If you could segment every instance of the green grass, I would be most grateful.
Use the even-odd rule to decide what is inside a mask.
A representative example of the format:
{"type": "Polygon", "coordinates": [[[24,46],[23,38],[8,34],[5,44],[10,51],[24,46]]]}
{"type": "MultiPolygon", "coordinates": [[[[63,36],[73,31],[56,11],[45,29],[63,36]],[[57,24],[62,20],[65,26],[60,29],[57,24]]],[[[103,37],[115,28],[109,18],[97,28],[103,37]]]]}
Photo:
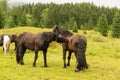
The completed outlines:
{"type": "MultiPolygon", "coordinates": [[[[49,66],[48,68],[44,68],[43,65],[43,56],[42,51],[39,51],[39,56],[36,64],[36,68],[32,67],[32,65],[34,58],[34,52],[29,50],[25,53],[24,60],[25,64],[26,65],[22,66],[16,63],[14,48],[14,44],[11,44],[10,50],[10,54],[8,55],[4,55],[2,49],[2,47],[0,47],[0,80],[120,80],[120,64],[119,66],[120,60],[120,39],[114,39],[106,37],[101,36],[100,34],[94,31],[86,31],[88,32],[84,35],[87,37],[88,43],[86,55],[88,64],[89,64],[89,69],[84,70],[77,73],[74,72],[74,70],[76,66],[76,60],[73,53],[72,55],[71,66],[66,68],[66,69],[63,68],[62,51],[62,49],[61,44],[54,42],[51,43],[49,48],[48,49],[47,58],[48,66],[49,66]],[[102,39],[102,41],[97,39],[96,38],[102,39]]],[[[9,34],[14,33],[19,34],[25,31],[35,33],[46,31],[53,31],[50,29],[44,29],[29,27],[17,27],[19,28],[5,29],[0,30],[0,34],[9,34]]],[[[80,31],[76,34],[82,34],[83,36],[83,31],[82,31],[78,30],[80,31]]]]}

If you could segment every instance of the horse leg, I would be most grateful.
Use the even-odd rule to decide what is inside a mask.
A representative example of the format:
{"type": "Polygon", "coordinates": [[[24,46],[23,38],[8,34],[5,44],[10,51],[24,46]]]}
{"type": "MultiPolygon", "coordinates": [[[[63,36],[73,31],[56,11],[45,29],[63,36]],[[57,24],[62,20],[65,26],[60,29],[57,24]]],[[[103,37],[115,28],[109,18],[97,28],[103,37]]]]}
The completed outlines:
{"type": "Polygon", "coordinates": [[[23,47],[20,51],[20,56],[19,54],[20,58],[20,64],[23,65],[24,65],[23,57],[25,52],[26,52],[26,49],[24,48],[23,47]]]}
{"type": "Polygon", "coordinates": [[[38,50],[36,50],[35,53],[35,59],[34,57],[33,67],[36,67],[36,61],[38,58],[38,50]]]}
{"type": "Polygon", "coordinates": [[[6,54],[6,49],[7,51],[6,44],[3,44],[4,54],[5,56],[6,54]]]}
{"type": "Polygon", "coordinates": [[[72,52],[69,51],[68,59],[68,63],[67,66],[70,66],[70,61],[72,52]]]}
{"type": "Polygon", "coordinates": [[[48,67],[47,64],[46,56],[47,52],[47,50],[43,50],[44,62],[44,67],[48,67]]]}
{"type": "Polygon", "coordinates": [[[9,53],[10,43],[8,43],[7,46],[7,50],[6,50],[9,55],[9,53]]]}
{"type": "Polygon", "coordinates": [[[64,68],[66,68],[66,50],[63,50],[63,58],[64,64],[64,68]]]}

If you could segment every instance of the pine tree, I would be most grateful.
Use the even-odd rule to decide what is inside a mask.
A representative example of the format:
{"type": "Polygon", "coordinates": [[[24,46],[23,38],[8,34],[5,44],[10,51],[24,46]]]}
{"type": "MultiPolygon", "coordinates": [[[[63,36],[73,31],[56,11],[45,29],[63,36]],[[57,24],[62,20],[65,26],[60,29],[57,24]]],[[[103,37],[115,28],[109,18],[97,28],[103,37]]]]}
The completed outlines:
{"type": "Polygon", "coordinates": [[[18,17],[19,16],[15,15],[11,18],[13,18],[13,21],[16,27],[17,27],[19,23],[18,17]]]}
{"type": "Polygon", "coordinates": [[[112,30],[112,37],[116,38],[120,38],[120,13],[116,13],[113,19],[112,30]]]}
{"type": "Polygon", "coordinates": [[[78,29],[77,24],[74,20],[73,27],[72,31],[74,32],[78,32],[78,29]]]}
{"type": "Polygon", "coordinates": [[[9,16],[7,24],[8,24],[7,28],[11,28],[16,26],[15,23],[15,22],[11,16],[9,16]]]}
{"type": "Polygon", "coordinates": [[[94,26],[92,19],[92,17],[90,17],[90,19],[88,20],[87,27],[88,25],[87,29],[89,30],[92,30],[94,26]]]}
{"type": "Polygon", "coordinates": [[[103,36],[107,36],[108,32],[108,22],[105,14],[103,14],[99,17],[97,25],[98,28],[97,29],[103,36]]]}
{"type": "Polygon", "coordinates": [[[5,22],[4,16],[3,15],[1,9],[0,10],[0,29],[3,28],[4,28],[5,22]]]}

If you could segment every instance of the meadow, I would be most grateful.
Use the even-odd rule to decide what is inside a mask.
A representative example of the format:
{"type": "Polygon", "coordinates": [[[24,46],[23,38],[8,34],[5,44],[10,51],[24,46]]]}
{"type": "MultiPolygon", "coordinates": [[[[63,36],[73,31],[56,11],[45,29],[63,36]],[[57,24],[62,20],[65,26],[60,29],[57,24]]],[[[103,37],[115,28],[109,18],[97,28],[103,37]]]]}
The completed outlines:
{"type": "MultiPolygon", "coordinates": [[[[48,66],[50,67],[44,68],[43,65],[43,56],[42,51],[39,51],[39,56],[36,64],[36,68],[32,67],[32,65],[34,58],[34,51],[27,50],[27,51],[25,54],[24,59],[25,65],[20,65],[16,63],[15,53],[14,49],[14,45],[12,42],[10,49],[9,55],[4,55],[3,52],[2,47],[0,47],[0,80],[120,80],[120,39],[114,39],[110,37],[110,35],[107,37],[103,37],[100,33],[90,30],[92,31],[83,31],[79,30],[78,33],[73,33],[76,34],[80,34],[86,36],[88,42],[86,54],[86,58],[89,65],[89,69],[86,69],[82,71],[76,73],[74,70],[76,66],[76,60],[74,54],[72,54],[71,65],[71,66],[64,69],[63,67],[62,52],[62,47],[60,43],[52,42],[49,47],[48,49],[47,58],[48,66]]],[[[0,30],[0,34],[13,34],[13,33],[18,35],[23,32],[28,32],[37,33],[47,31],[52,31],[52,29],[49,29],[45,28],[45,29],[29,27],[16,27],[18,28],[2,29],[0,30]]]]}

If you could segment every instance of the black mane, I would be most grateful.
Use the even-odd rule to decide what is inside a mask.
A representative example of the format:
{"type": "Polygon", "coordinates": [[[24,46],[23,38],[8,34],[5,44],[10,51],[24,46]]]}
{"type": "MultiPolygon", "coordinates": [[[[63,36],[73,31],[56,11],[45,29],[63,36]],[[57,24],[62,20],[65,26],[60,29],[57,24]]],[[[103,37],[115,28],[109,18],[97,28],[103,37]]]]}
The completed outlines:
{"type": "Polygon", "coordinates": [[[74,34],[68,30],[62,28],[58,26],[56,26],[53,30],[53,32],[57,32],[59,34],[63,35],[64,37],[71,36],[74,34]]]}

